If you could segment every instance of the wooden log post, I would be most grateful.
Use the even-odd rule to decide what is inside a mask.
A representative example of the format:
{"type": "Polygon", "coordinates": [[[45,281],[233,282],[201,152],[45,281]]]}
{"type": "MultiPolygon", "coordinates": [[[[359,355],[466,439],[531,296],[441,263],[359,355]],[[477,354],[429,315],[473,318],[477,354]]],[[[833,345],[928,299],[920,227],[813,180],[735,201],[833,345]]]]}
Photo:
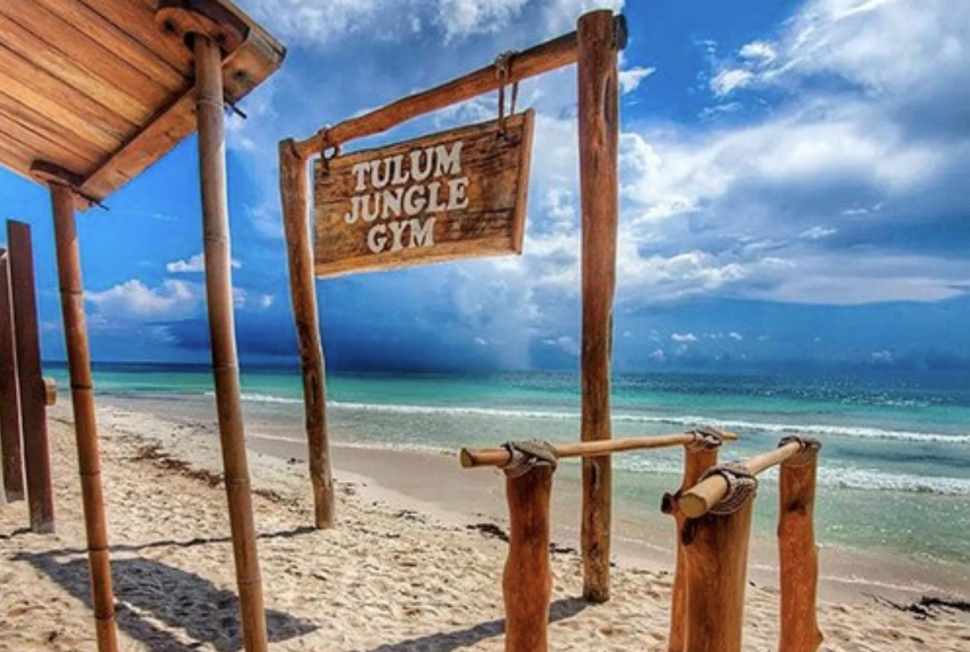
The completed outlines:
{"type": "Polygon", "coordinates": [[[817,609],[818,560],[814,529],[814,510],[818,453],[821,445],[815,440],[802,439],[804,447],[801,452],[782,463],[779,476],[780,506],[777,536],[779,545],[781,600],[780,652],[816,652],[824,639],[818,625],[817,609]]]}
{"type": "Polygon", "coordinates": [[[22,452],[22,436],[20,414],[20,405],[13,323],[13,306],[11,298],[9,278],[9,255],[4,252],[0,259],[0,454],[2,461],[3,488],[7,502],[23,500],[25,495],[22,452]]]}
{"type": "Polygon", "coordinates": [[[62,314],[68,363],[88,553],[92,602],[96,625],[96,634],[99,652],[116,652],[118,648],[108,535],[102,483],[92,372],[84,308],[83,284],[74,210],[75,204],[74,194],[69,186],[51,181],[50,190],[53,211],[56,251],[62,314]]]}
{"type": "Polygon", "coordinates": [[[42,373],[31,234],[29,224],[10,220],[7,224],[7,233],[10,263],[9,269],[12,300],[14,308],[14,329],[23,439],[23,451],[31,529],[36,533],[53,533],[55,528],[54,504],[45,403],[45,390],[42,373]]]}
{"type": "Polygon", "coordinates": [[[310,477],[313,492],[315,524],[316,528],[331,528],[334,523],[334,505],[333,484],[329,453],[326,410],[325,366],[318,320],[313,258],[308,220],[308,197],[306,159],[297,152],[294,141],[289,139],[279,143],[280,185],[283,210],[283,218],[288,257],[290,292],[300,354],[310,477]]]}
{"type": "MultiPolygon", "coordinates": [[[[615,285],[616,246],[618,222],[618,97],[617,55],[625,40],[624,30],[618,28],[609,9],[584,14],[578,21],[578,104],[582,221],[582,285],[583,307],[582,340],[582,415],[581,440],[586,441],[609,439],[612,435],[610,411],[610,361],[612,349],[612,308],[615,285]]],[[[611,457],[584,458],[581,537],[584,572],[584,598],[594,602],[606,602],[609,598],[611,507],[611,457]]]]}
{"type": "Polygon", "coordinates": [[[751,494],[734,513],[721,515],[710,513],[696,519],[688,519],[683,526],[680,539],[683,545],[686,573],[686,635],[683,649],[687,652],[741,652],[742,646],[743,620],[748,550],[754,498],[751,494]]]}
{"type": "MultiPolygon", "coordinates": [[[[206,293],[220,438],[231,528],[244,643],[247,652],[264,652],[268,649],[266,624],[256,540],[240,391],[234,323],[229,224],[228,219],[221,54],[219,44],[206,33],[191,32],[195,61],[196,99],[203,221],[206,293]]],[[[192,10],[185,9],[189,24],[194,24],[192,10]]]]}
{"type": "Polygon", "coordinates": [[[550,559],[550,515],[551,493],[555,463],[535,465],[520,475],[520,471],[507,470],[506,488],[510,519],[509,550],[503,576],[503,593],[506,613],[505,652],[548,652],[548,626],[552,585],[550,559]]]}
{"type": "Polygon", "coordinates": [[[664,494],[661,511],[674,516],[676,527],[676,551],[675,574],[672,591],[668,645],[668,652],[683,652],[686,644],[687,580],[686,556],[682,534],[687,517],[679,507],[677,501],[681,494],[696,484],[707,470],[716,465],[722,438],[705,438],[685,446],[685,463],[683,480],[681,486],[675,494],[664,494]]]}

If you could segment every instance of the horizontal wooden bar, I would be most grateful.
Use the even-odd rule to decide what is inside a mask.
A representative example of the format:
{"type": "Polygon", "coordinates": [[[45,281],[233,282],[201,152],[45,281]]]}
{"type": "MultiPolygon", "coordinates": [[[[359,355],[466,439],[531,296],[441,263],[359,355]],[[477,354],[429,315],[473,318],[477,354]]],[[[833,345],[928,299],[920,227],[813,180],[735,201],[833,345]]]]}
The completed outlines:
{"type": "MultiPolygon", "coordinates": [[[[466,75],[425,91],[408,96],[383,107],[320,130],[310,138],[296,143],[296,149],[302,159],[306,159],[314,154],[349,141],[385,131],[403,122],[498,89],[503,84],[510,84],[575,63],[578,57],[578,39],[576,31],[567,34],[512,55],[509,63],[507,76],[499,77],[495,63],[488,65],[466,75]]],[[[615,30],[619,50],[626,46],[626,22],[621,14],[615,18],[615,30]]]]}
{"type": "MultiPolygon", "coordinates": [[[[698,440],[701,435],[689,432],[676,434],[556,444],[552,446],[557,458],[580,457],[597,457],[625,451],[650,449],[690,444],[698,440]]],[[[472,468],[484,466],[503,466],[511,462],[511,456],[505,448],[498,447],[494,448],[463,448],[458,455],[462,468],[472,468]]],[[[733,441],[739,439],[736,433],[718,429],[708,428],[714,431],[725,441],[733,441]]]]}
{"type": "MultiPolygon", "coordinates": [[[[687,491],[680,497],[678,502],[681,510],[690,518],[697,518],[704,515],[726,497],[729,489],[727,481],[719,474],[713,474],[687,491]]],[[[778,465],[799,452],[803,445],[797,441],[793,441],[774,450],[753,457],[741,464],[751,475],[757,475],[770,468],[778,465]]]]}

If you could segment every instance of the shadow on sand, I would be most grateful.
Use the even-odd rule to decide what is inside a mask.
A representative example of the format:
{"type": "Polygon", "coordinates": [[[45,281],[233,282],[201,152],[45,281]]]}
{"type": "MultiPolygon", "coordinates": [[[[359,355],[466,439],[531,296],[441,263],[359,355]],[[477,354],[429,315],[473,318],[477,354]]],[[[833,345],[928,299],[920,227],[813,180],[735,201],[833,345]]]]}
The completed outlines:
{"type": "MultiPolygon", "coordinates": [[[[366,652],[421,652],[425,651],[448,652],[468,646],[486,639],[502,635],[504,631],[505,623],[504,619],[498,619],[461,630],[438,633],[390,644],[383,644],[366,652]]],[[[585,609],[589,604],[584,598],[561,598],[551,603],[550,610],[550,622],[554,622],[572,617],[585,609]]]]}
{"type": "MultiPolygon", "coordinates": [[[[185,652],[198,649],[201,643],[210,643],[220,652],[236,652],[243,648],[239,619],[238,598],[233,591],[218,588],[210,581],[200,576],[156,560],[139,557],[111,560],[117,605],[117,625],[130,636],[141,641],[153,652],[185,652]]],[[[21,553],[14,558],[19,561],[25,561],[46,574],[75,597],[91,607],[88,562],[84,550],[73,549],[53,551],[39,554],[21,553]]],[[[300,636],[318,628],[313,622],[272,610],[266,610],[269,641],[277,642],[300,636]]],[[[228,542],[228,537],[182,541],[160,541],[142,545],[121,545],[112,547],[112,552],[133,552],[167,546],[185,547],[228,542]]],[[[296,536],[313,528],[299,528],[290,531],[265,535],[261,538],[296,536]]]]}

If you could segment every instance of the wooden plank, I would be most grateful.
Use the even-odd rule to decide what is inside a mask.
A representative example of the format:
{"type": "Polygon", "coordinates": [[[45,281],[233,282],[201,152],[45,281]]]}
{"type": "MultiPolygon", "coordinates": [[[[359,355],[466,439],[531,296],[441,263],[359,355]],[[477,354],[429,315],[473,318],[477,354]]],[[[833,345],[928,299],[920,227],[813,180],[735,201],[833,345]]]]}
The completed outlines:
{"type": "Polygon", "coordinates": [[[73,170],[86,170],[94,163],[95,159],[81,156],[54,142],[37,134],[32,130],[0,113],[0,138],[6,141],[9,146],[16,148],[36,159],[60,161],[64,167],[73,170]]]}
{"type": "Polygon", "coordinates": [[[431,135],[383,148],[362,151],[315,163],[315,267],[317,275],[330,276],[366,270],[392,269],[410,265],[481,256],[520,253],[531,148],[533,115],[531,111],[506,119],[504,136],[498,120],[431,135]]]}
{"type": "Polygon", "coordinates": [[[9,247],[9,267],[12,301],[14,308],[14,326],[23,437],[23,448],[31,529],[36,533],[52,533],[55,525],[53,495],[45,402],[45,388],[43,382],[31,234],[29,224],[10,220],[7,224],[7,239],[9,247]]]}
{"type": "Polygon", "coordinates": [[[5,93],[20,102],[27,104],[49,119],[58,121],[90,142],[109,151],[117,147],[135,126],[109,111],[55,78],[33,69],[28,61],[0,45],[0,85],[5,93]]]}
{"type": "Polygon", "coordinates": [[[28,130],[53,143],[59,144],[61,148],[83,159],[95,161],[104,156],[104,149],[83,139],[76,136],[71,130],[39,113],[28,106],[7,95],[0,88],[0,112],[7,119],[17,124],[22,129],[28,130]]]}
{"type": "Polygon", "coordinates": [[[191,75],[193,63],[191,50],[183,43],[175,43],[165,37],[155,25],[155,6],[150,6],[130,0],[74,0],[81,2],[102,17],[104,22],[112,25],[135,41],[141,44],[144,49],[150,52],[184,75],[191,75]]]}
{"type": "MultiPolygon", "coordinates": [[[[100,200],[105,198],[113,191],[135,177],[179,143],[196,129],[194,102],[194,93],[189,89],[173,104],[162,112],[141,131],[137,133],[120,147],[93,171],[88,173],[79,190],[85,195],[100,200]]],[[[82,209],[87,208],[86,204],[78,206],[82,209]]]]}
{"type": "Polygon", "coordinates": [[[36,3],[16,2],[1,2],[0,13],[16,23],[46,43],[48,49],[61,52],[69,58],[80,62],[95,75],[110,81],[154,107],[165,102],[172,92],[182,88],[186,82],[182,76],[168,75],[166,79],[154,78],[143,69],[124,59],[106,43],[96,39],[65,20],[59,15],[36,3]],[[53,33],[59,35],[55,41],[48,40],[53,33]]]}
{"type": "MultiPolygon", "coordinates": [[[[610,376],[618,219],[618,100],[617,61],[620,44],[613,15],[608,9],[584,14],[578,22],[578,107],[582,225],[582,287],[583,307],[581,363],[582,371],[582,414],[581,437],[584,442],[612,438],[610,406],[610,376]]],[[[609,600],[611,529],[611,458],[594,458],[583,461],[583,492],[581,538],[584,567],[584,597],[594,602],[609,600]]]]}
{"type": "MultiPolygon", "coordinates": [[[[127,61],[161,83],[176,88],[184,82],[187,71],[174,66],[120,28],[104,19],[100,14],[81,2],[74,0],[66,2],[62,0],[34,0],[35,3],[59,15],[66,21],[105,45],[119,57],[127,61]]],[[[50,35],[50,40],[58,40],[63,36],[55,32],[50,35]]]]}
{"type": "Polygon", "coordinates": [[[13,323],[13,312],[9,282],[9,257],[4,253],[0,259],[0,456],[2,458],[4,491],[7,502],[23,500],[25,494],[22,451],[22,435],[19,405],[19,388],[17,375],[13,323]]]}
{"type": "Polygon", "coordinates": [[[47,73],[71,87],[134,124],[139,124],[146,120],[155,110],[143,97],[136,97],[124,91],[116,81],[91,74],[85,62],[70,58],[7,17],[0,14],[0,31],[4,36],[5,45],[12,51],[22,53],[36,69],[47,73]]]}

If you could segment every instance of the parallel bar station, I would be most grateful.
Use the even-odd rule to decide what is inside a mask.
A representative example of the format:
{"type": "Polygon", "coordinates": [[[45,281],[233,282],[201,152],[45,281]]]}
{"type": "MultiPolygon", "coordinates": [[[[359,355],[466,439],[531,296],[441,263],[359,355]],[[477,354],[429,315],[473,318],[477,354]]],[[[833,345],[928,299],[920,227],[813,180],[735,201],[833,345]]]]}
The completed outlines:
{"type": "Polygon", "coordinates": [[[105,514],[75,212],[99,204],[197,130],[199,152],[207,299],[220,432],[246,651],[261,652],[268,648],[253,521],[240,398],[233,314],[225,156],[224,109],[242,99],[280,66],[286,51],[279,41],[226,0],[3,0],[0,11],[0,164],[51,189],[58,271],[87,534],[93,608],[100,652],[115,652],[118,648],[105,514]]]}

